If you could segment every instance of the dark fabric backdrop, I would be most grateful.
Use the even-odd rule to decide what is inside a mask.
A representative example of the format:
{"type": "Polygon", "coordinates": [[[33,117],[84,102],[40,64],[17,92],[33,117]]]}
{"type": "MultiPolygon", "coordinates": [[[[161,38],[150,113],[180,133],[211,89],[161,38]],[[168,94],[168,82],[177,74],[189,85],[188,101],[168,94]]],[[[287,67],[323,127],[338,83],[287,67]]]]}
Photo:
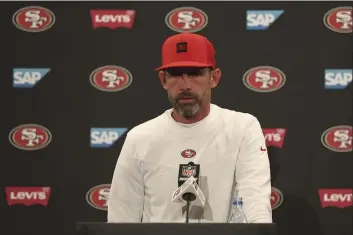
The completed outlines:
{"type": "MultiPolygon", "coordinates": [[[[165,16],[177,7],[194,7],[194,16],[200,19],[191,29],[207,37],[215,44],[217,64],[223,73],[220,85],[213,92],[213,102],[219,106],[253,114],[259,119],[267,138],[272,171],[273,197],[273,217],[278,226],[279,235],[352,235],[352,85],[338,89],[325,88],[325,69],[350,69],[350,79],[352,71],[352,13],[341,16],[335,12],[330,15],[331,29],[324,23],[324,15],[335,7],[347,6],[346,2],[180,2],[14,2],[0,4],[1,48],[0,85],[2,102],[0,175],[3,192],[0,196],[1,223],[8,235],[55,235],[72,234],[75,221],[106,221],[105,204],[113,171],[127,131],[133,127],[158,115],[170,106],[154,69],[160,65],[160,49],[165,37],[177,33],[166,25],[165,16]],[[90,10],[135,10],[135,16],[130,28],[118,27],[93,27],[90,10]],[[32,6],[40,6],[49,9],[55,16],[55,21],[51,21],[51,15],[41,10],[42,29],[51,24],[49,29],[39,32],[29,32],[15,26],[30,24],[23,12],[13,23],[12,18],[17,10],[32,6]],[[248,10],[284,10],[271,26],[265,30],[246,30],[246,14],[248,10]],[[248,71],[252,72],[249,78],[257,88],[266,81],[250,69],[260,66],[272,66],[258,68],[261,73],[270,72],[269,88],[276,88],[280,81],[283,86],[268,92],[252,90],[243,81],[244,74],[248,71]],[[44,200],[29,200],[30,205],[12,204],[15,196],[24,198],[37,195],[37,190],[47,193],[48,205],[40,205],[44,200]],[[118,81],[111,77],[120,90],[96,89],[109,84],[108,77],[99,70],[91,74],[103,65],[109,73],[117,71],[118,81]],[[278,128],[285,129],[281,147],[269,139],[282,131],[278,128]],[[322,135],[327,129],[342,125],[349,126],[333,129],[322,142],[322,135]],[[347,23],[349,30],[337,32],[333,30],[347,23]],[[27,86],[42,73],[43,77],[31,87],[27,86]],[[328,208],[322,200],[336,199],[328,208]],[[104,149],[101,144],[90,140],[107,141],[104,149]],[[15,81],[24,81],[26,86],[14,85],[15,81]],[[38,149],[34,150],[25,145],[30,142],[38,149]],[[326,194],[326,199],[318,193],[321,188],[326,194]],[[40,187],[33,190],[20,187],[40,187]],[[90,81],[95,81],[99,86],[94,86],[90,81]],[[34,123],[41,126],[27,126],[34,123]]],[[[182,26],[175,13],[172,21],[173,25],[182,26]]],[[[336,71],[335,79],[340,79],[340,71],[336,71]]],[[[262,14],[255,19],[261,20],[262,14]]]]}

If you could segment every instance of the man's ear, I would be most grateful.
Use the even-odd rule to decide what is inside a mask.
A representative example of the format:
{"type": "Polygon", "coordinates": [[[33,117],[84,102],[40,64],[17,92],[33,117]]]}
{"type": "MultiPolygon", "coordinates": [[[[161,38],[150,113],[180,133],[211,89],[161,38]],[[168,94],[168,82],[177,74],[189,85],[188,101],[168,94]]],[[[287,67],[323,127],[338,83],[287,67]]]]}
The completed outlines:
{"type": "Polygon", "coordinates": [[[213,88],[217,87],[217,86],[219,83],[221,76],[221,71],[218,67],[217,69],[211,71],[211,88],[213,88]]]}
{"type": "Polygon", "coordinates": [[[162,85],[162,87],[166,90],[167,90],[166,79],[166,73],[163,71],[159,71],[158,76],[162,85]]]}

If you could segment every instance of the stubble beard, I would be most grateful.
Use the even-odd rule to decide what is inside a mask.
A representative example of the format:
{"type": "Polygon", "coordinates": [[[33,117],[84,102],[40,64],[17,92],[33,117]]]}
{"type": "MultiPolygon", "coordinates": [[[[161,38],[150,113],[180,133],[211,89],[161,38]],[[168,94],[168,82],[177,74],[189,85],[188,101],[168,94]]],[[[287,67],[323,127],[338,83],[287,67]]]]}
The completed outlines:
{"type": "Polygon", "coordinates": [[[198,103],[201,101],[195,101],[194,103],[190,104],[179,104],[177,103],[174,108],[178,111],[180,115],[186,119],[191,119],[197,114],[200,109],[200,106],[202,106],[198,103]]]}
{"type": "Polygon", "coordinates": [[[192,119],[200,110],[202,106],[203,101],[207,99],[208,96],[210,96],[210,88],[201,96],[203,97],[199,97],[194,94],[191,96],[196,100],[192,103],[181,103],[179,102],[179,98],[177,97],[173,98],[168,92],[168,97],[170,102],[172,106],[180,115],[186,119],[192,119]]]}

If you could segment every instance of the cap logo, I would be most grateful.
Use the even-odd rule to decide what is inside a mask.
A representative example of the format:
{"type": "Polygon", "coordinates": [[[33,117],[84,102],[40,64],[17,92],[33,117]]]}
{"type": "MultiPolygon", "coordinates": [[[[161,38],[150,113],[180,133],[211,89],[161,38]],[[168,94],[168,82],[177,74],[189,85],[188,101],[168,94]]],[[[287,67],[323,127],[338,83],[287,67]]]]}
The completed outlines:
{"type": "Polygon", "coordinates": [[[187,51],[187,42],[180,42],[176,44],[176,53],[188,52],[187,51]]]}

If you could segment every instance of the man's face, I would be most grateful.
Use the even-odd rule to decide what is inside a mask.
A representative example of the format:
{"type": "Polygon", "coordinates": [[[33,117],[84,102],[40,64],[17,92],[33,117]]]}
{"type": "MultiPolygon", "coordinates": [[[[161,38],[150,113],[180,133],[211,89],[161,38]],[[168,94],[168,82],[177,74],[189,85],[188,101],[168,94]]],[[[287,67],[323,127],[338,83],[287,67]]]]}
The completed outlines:
{"type": "Polygon", "coordinates": [[[200,109],[206,103],[210,102],[211,88],[211,73],[210,69],[206,68],[201,68],[191,67],[189,68],[170,68],[165,71],[165,85],[171,105],[185,118],[192,118],[200,109]]]}

